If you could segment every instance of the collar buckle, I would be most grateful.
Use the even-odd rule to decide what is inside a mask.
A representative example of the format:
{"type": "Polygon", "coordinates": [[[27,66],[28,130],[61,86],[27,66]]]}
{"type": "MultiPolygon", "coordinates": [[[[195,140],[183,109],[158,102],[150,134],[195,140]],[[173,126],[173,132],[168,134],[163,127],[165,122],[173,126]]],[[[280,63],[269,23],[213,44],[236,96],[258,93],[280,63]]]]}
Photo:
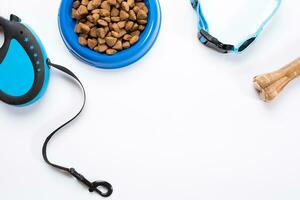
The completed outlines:
{"type": "Polygon", "coordinates": [[[212,49],[213,49],[218,52],[226,54],[227,53],[229,53],[229,51],[233,51],[234,50],[234,46],[229,44],[225,44],[221,42],[216,38],[211,35],[206,31],[202,29],[199,33],[198,36],[201,42],[206,46],[212,49]]]}

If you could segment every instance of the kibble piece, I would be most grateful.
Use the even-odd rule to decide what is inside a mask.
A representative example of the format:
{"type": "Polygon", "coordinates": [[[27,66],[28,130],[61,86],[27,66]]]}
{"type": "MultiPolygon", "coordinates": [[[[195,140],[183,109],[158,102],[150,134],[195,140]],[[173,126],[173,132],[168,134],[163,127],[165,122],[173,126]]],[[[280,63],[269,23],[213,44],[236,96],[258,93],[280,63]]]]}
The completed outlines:
{"type": "Polygon", "coordinates": [[[135,6],[132,10],[136,13],[138,13],[140,9],[138,6],[135,6]]]}
{"type": "Polygon", "coordinates": [[[112,49],[107,49],[106,52],[107,53],[105,54],[112,55],[118,52],[116,51],[118,50],[112,49]]]}
{"type": "Polygon", "coordinates": [[[119,22],[120,21],[120,17],[111,17],[111,21],[115,22],[119,22]]]}
{"type": "Polygon", "coordinates": [[[79,32],[83,33],[88,34],[90,30],[90,27],[88,25],[81,23],[77,24],[80,26],[80,30],[82,30],[79,32]]]}
{"type": "Polygon", "coordinates": [[[136,35],[132,37],[129,41],[131,45],[135,44],[138,40],[139,38],[140,37],[136,35]]]}
{"type": "Polygon", "coordinates": [[[129,14],[123,10],[121,10],[120,13],[120,20],[123,21],[128,19],[129,18],[129,14]]]}
{"type": "Polygon", "coordinates": [[[97,46],[92,50],[99,52],[99,46],[97,46]]]}
{"type": "Polygon", "coordinates": [[[129,13],[129,19],[133,21],[135,21],[137,18],[136,13],[132,10],[130,10],[129,13]]]}
{"type": "Polygon", "coordinates": [[[130,8],[133,8],[135,4],[135,0],[127,0],[127,3],[130,8]]]}
{"type": "Polygon", "coordinates": [[[147,24],[147,20],[138,20],[138,22],[137,20],[138,24],[142,25],[146,25],[147,24]]]}
{"type": "Polygon", "coordinates": [[[125,29],[121,29],[119,32],[119,37],[122,37],[127,33],[125,29]]]}
{"type": "Polygon", "coordinates": [[[86,24],[84,25],[86,25],[90,28],[92,28],[96,25],[95,24],[89,21],[88,21],[84,23],[86,24]]]}
{"type": "Polygon", "coordinates": [[[95,22],[96,22],[100,19],[100,15],[97,13],[96,13],[92,15],[94,23],[95,22]]]}
{"type": "Polygon", "coordinates": [[[109,23],[111,22],[111,18],[109,17],[103,17],[105,18],[101,18],[109,23]]]}
{"type": "Polygon", "coordinates": [[[103,39],[104,39],[107,33],[107,31],[103,28],[98,28],[97,31],[97,36],[103,39]]]}
{"type": "Polygon", "coordinates": [[[130,34],[133,36],[140,36],[140,31],[135,31],[130,34]]]}
{"type": "Polygon", "coordinates": [[[108,48],[108,46],[104,44],[98,46],[98,51],[101,52],[105,52],[108,48]]]}
{"type": "Polygon", "coordinates": [[[89,48],[92,49],[94,49],[97,45],[98,43],[96,39],[88,39],[87,43],[89,48]]]}
{"type": "Polygon", "coordinates": [[[77,10],[77,14],[79,17],[83,17],[89,13],[87,7],[83,5],[80,5],[78,9],[77,10]]]}
{"type": "Polygon", "coordinates": [[[118,27],[121,29],[125,28],[126,22],[125,21],[121,21],[117,23],[118,27]]]}
{"type": "Polygon", "coordinates": [[[116,50],[122,50],[123,48],[122,43],[119,39],[114,46],[112,48],[116,50]]]}
{"type": "Polygon", "coordinates": [[[135,23],[132,28],[131,30],[132,32],[138,30],[139,25],[136,23],[135,23]]]}
{"type": "Polygon", "coordinates": [[[91,1],[90,1],[87,6],[87,9],[90,11],[94,9],[95,9],[95,8],[91,1]]]}
{"type": "Polygon", "coordinates": [[[79,37],[78,40],[79,44],[83,45],[84,46],[88,45],[87,44],[87,40],[83,37],[79,37]]]}
{"type": "Polygon", "coordinates": [[[78,19],[79,17],[76,9],[72,8],[72,15],[71,13],[72,19],[78,19]]]}
{"type": "Polygon", "coordinates": [[[89,0],[82,0],[81,3],[83,5],[87,6],[89,2],[89,0]]]}
{"type": "Polygon", "coordinates": [[[137,20],[143,20],[147,19],[147,14],[144,10],[140,9],[138,12],[136,18],[137,16],[137,20]]]}
{"type": "Polygon", "coordinates": [[[114,31],[119,32],[120,30],[120,28],[117,23],[113,23],[111,26],[111,29],[114,31]]]}
{"type": "Polygon", "coordinates": [[[89,15],[86,17],[89,22],[94,23],[94,19],[92,15],[89,15]]]}
{"type": "Polygon", "coordinates": [[[148,13],[148,9],[146,5],[144,4],[146,3],[141,2],[140,3],[136,3],[136,7],[137,5],[139,9],[143,10],[147,13],[148,13]]]}
{"type": "Polygon", "coordinates": [[[106,44],[110,47],[112,47],[116,44],[117,40],[117,38],[111,37],[106,37],[105,40],[106,40],[106,44]]]}
{"type": "Polygon", "coordinates": [[[77,0],[73,2],[73,6],[71,6],[75,9],[77,9],[81,4],[79,0],[77,0]]]}
{"type": "Polygon", "coordinates": [[[111,7],[108,1],[103,1],[101,4],[101,8],[109,11],[111,10],[111,7]]]}
{"type": "Polygon", "coordinates": [[[128,4],[126,3],[128,2],[123,1],[121,4],[121,8],[123,9],[127,12],[129,12],[130,8],[128,4]]]}
{"type": "Polygon", "coordinates": [[[125,29],[128,31],[132,29],[134,25],[134,22],[130,21],[128,21],[125,26],[125,29]]]}
{"type": "Polygon", "coordinates": [[[110,5],[114,6],[118,3],[117,2],[116,0],[107,0],[110,5]]]}
{"type": "Polygon", "coordinates": [[[113,37],[118,38],[120,38],[120,36],[119,32],[113,31],[111,32],[113,37]]]}
{"type": "Polygon", "coordinates": [[[110,15],[110,14],[109,10],[104,9],[100,9],[99,12],[100,16],[105,17],[109,17],[110,15]]]}
{"type": "Polygon", "coordinates": [[[92,9],[92,14],[99,14],[100,13],[100,9],[94,9],[93,11],[92,9]]]}
{"type": "Polygon", "coordinates": [[[98,44],[101,45],[106,43],[105,39],[99,38],[98,39],[98,44]]]}
{"type": "Polygon", "coordinates": [[[130,46],[131,46],[129,42],[124,42],[123,44],[123,48],[126,49],[130,48],[130,46]]]}
{"type": "Polygon", "coordinates": [[[81,26],[78,24],[77,23],[74,29],[74,32],[77,33],[81,33],[81,26]]]}
{"type": "Polygon", "coordinates": [[[98,28],[94,27],[90,30],[89,34],[91,37],[96,38],[97,36],[97,29],[98,28]]]}
{"type": "Polygon", "coordinates": [[[92,0],[92,3],[95,8],[98,8],[101,4],[102,0],[92,0]]]}
{"type": "Polygon", "coordinates": [[[145,28],[145,26],[143,25],[139,25],[138,29],[141,31],[143,31],[145,28]]]}
{"type": "Polygon", "coordinates": [[[114,7],[113,9],[112,7],[111,13],[111,17],[115,17],[119,16],[120,11],[118,10],[120,9],[118,9],[114,7]]]}
{"type": "Polygon", "coordinates": [[[129,41],[132,37],[133,36],[129,34],[125,34],[123,37],[124,40],[129,41]]]}
{"type": "Polygon", "coordinates": [[[100,25],[103,26],[108,26],[108,22],[102,19],[100,19],[96,22],[100,25]]]}
{"type": "Polygon", "coordinates": [[[110,32],[108,32],[106,37],[112,37],[112,33],[110,32]]]}

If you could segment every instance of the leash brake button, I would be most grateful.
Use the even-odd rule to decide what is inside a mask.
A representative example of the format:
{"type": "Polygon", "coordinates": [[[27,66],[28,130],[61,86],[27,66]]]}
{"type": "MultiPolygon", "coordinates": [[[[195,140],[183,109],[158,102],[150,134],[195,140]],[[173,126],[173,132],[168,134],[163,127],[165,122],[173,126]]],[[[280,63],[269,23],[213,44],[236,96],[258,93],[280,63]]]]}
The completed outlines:
{"type": "Polygon", "coordinates": [[[13,14],[11,14],[10,17],[10,21],[17,22],[21,22],[21,19],[17,16],[13,14]]]}

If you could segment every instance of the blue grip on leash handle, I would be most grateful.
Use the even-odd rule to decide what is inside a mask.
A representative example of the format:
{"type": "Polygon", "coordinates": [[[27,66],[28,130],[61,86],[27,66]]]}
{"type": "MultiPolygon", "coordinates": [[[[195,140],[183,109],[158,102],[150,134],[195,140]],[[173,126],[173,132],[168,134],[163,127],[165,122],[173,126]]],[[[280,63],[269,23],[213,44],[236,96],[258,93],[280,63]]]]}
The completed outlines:
{"type": "Polygon", "coordinates": [[[104,197],[108,197],[114,192],[110,183],[103,181],[90,182],[73,168],[64,167],[50,162],[47,156],[47,145],[55,134],[61,129],[78,117],[84,108],[86,100],[86,95],[85,90],[81,82],[74,73],[62,66],[54,64],[49,60],[41,41],[31,28],[21,23],[21,19],[14,15],[10,15],[10,21],[0,16],[0,26],[3,29],[5,38],[4,43],[0,50],[0,100],[8,104],[18,106],[25,106],[33,103],[39,99],[44,93],[48,84],[50,66],[63,72],[77,81],[83,90],[83,103],[81,108],[77,114],[50,134],[46,139],[43,146],[42,153],[45,162],[56,169],[63,171],[73,176],[80,182],[88,187],[90,192],[95,192],[104,197]],[[100,188],[104,189],[105,193],[101,191],[100,188]]]}
{"type": "Polygon", "coordinates": [[[48,84],[49,72],[49,67],[46,62],[47,56],[40,41],[26,25],[22,24],[20,19],[12,14],[9,21],[0,16],[0,26],[3,28],[5,40],[0,52],[0,100],[12,105],[24,105],[32,103],[42,96],[48,84]]]}
{"type": "Polygon", "coordinates": [[[213,49],[218,52],[223,53],[238,53],[244,51],[247,47],[253,43],[263,30],[264,28],[267,24],[277,12],[281,4],[281,0],[273,0],[276,1],[276,5],[271,13],[262,23],[259,27],[256,32],[246,39],[241,41],[238,45],[225,44],[221,42],[216,38],[212,36],[209,32],[209,28],[208,23],[203,12],[203,10],[200,1],[202,0],[191,0],[191,3],[193,7],[196,11],[198,15],[199,19],[198,26],[198,37],[201,43],[210,48],[213,49]]]}

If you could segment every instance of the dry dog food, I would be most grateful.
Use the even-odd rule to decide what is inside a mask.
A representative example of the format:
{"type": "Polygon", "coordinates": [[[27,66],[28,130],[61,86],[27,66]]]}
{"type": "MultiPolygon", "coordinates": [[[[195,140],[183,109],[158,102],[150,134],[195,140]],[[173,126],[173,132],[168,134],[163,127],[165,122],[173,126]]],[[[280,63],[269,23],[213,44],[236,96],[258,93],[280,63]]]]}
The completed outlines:
{"type": "Polygon", "coordinates": [[[124,49],[128,49],[138,41],[141,33],[147,24],[148,20],[148,9],[143,0],[74,0],[72,11],[72,18],[78,20],[74,31],[79,35],[78,41],[81,45],[86,46],[95,51],[112,55],[124,49]]]}

